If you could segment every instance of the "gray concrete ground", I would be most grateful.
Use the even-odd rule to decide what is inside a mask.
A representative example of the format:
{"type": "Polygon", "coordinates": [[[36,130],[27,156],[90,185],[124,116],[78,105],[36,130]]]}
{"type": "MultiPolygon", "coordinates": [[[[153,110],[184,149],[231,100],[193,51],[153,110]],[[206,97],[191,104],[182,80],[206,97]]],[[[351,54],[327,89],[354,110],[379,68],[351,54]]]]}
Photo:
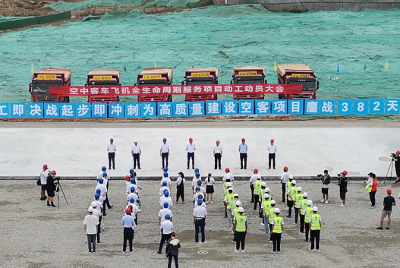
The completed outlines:
{"type": "MultiPolygon", "coordinates": [[[[379,231],[375,229],[378,225],[382,208],[381,204],[386,190],[391,185],[381,182],[377,195],[377,209],[369,209],[368,196],[362,182],[350,182],[346,208],[340,207],[337,182],[332,182],[330,190],[330,204],[321,204],[321,186],[319,182],[308,182],[302,181],[298,183],[309,195],[319,208],[323,221],[321,236],[321,253],[308,252],[310,244],[304,241],[304,237],[298,234],[298,228],[293,225],[293,219],[284,218],[285,224],[282,245],[283,254],[271,254],[272,247],[262,229],[261,221],[252,207],[248,182],[235,182],[235,190],[241,197],[249,223],[249,232],[246,239],[246,253],[235,253],[229,225],[223,217],[222,194],[222,184],[217,182],[214,203],[207,206],[209,214],[206,227],[206,244],[195,244],[194,239],[194,228],[192,220],[192,206],[190,202],[190,183],[186,184],[185,192],[187,203],[174,205],[173,214],[174,228],[181,242],[180,261],[181,267],[333,267],[395,267],[399,260],[398,253],[398,245],[400,241],[399,213],[398,208],[394,208],[392,224],[390,230],[379,231]]],[[[158,209],[158,182],[140,182],[143,189],[140,193],[143,202],[142,211],[138,217],[139,223],[134,242],[134,253],[130,255],[122,254],[122,228],[120,221],[123,214],[125,198],[123,181],[110,181],[110,200],[114,207],[104,218],[104,231],[102,235],[102,242],[98,247],[96,254],[85,254],[87,247],[82,223],[94,191],[96,181],[61,181],[68,203],[60,195],[60,209],[47,207],[44,201],[39,201],[39,187],[32,181],[1,181],[0,196],[1,234],[0,251],[1,267],[163,267],[167,266],[165,256],[156,253],[160,236],[157,217],[158,209]]],[[[278,201],[278,207],[283,210],[282,215],[286,215],[285,205],[280,202],[280,183],[267,181],[274,198],[278,201]]],[[[392,187],[395,198],[400,191],[397,185],[392,187]]],[[[171,193],[175,197],[175,188],[171,193]]]]}

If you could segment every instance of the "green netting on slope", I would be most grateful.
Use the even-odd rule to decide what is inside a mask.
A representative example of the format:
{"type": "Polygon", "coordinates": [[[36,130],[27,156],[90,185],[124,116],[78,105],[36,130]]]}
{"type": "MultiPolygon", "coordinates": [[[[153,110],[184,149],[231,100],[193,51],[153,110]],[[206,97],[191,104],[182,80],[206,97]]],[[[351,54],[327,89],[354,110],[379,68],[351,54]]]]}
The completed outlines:
{"type": "Polygon", "coordinates": [[[87,1],[70,3],[69,2],[59,1],[53,4],[44,6],[43,8],[48,8],[57,11],[64,11],[77,10],[86,9],[95,6],[110,6],[108,7],[117,6],[127,6],[125,7],[134,6],[140,6],[144,4],[148,0],[85,0],[87,1]]]}
{"type": "Polygon", "coordinates": [[[146,8],[151,7],[159,6],[174,7],[176,8],[181,7],[183,8],[187,6],[187,4],[192,3],[196,3],[200,0],[155,0],[151,2],[150,2],[145,5],[146,8]]]}
{"type": "Polygon", "coordinates": [[[29,17],[7,17],[0,15],[0,22],[4,22],[9,21],[18,20],[27,18],[31,18],[29,17]]]}
{"type": "MultiPolygon", "coordinates": [[[[233,66],[258,65],[267,67],[267,81],[277,83],[277,76],[273,68],[273,63],[307,63],[315,70],[320,82],[318,97],[327,99],[400,97],[399,85],[400,79],[400,18],[400,10],[351,12],[344,11],[326,12],[311,12],[299,14],[268,12],[260,6],[214,6],[209,8],[159,15],[146,15],[139,11],[109,14],[97,21],[67,23],[60,27],[50,27],[34,28],[0,35],[0,84],[7,80],[6,84],[0,87],[0,101],[29,101],[28,85],[31,79],[30,66],[34,65],[35,70],[46,67],[66,67],[72,69],[72,85],[84,85],[88,71],[99,68],[113,68],[121,71],[121,84],[134,85],[138,72],[147,67],[174,67],[173,83],[180,84],[187,69],[191,67],[223,67],[223,72],[219,79],[220,83],[230,83],[233,66]],[[385,72],[385,64],[389,61],[389,70],[385,72]],[[340,73],[335,73],[340,63],[340,73]]],[[[181,96],[173,99],[178,101],[181,96]]]]}

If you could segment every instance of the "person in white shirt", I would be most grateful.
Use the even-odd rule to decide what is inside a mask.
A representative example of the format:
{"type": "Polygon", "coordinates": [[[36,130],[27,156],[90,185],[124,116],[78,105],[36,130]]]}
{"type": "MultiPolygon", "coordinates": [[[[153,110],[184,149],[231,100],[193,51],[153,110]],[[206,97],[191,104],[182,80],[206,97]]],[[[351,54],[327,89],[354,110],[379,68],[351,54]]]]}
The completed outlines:
{"type": "Polygon", "coordinates": [[[97,209],[101,211],[102,211],[103,206],[102,203],[101,199],[100,198],[100,194],[96,193],[94,196],[94,201],[95,201],[97,205],[96,208],[97,209]]]}
{"type": "Polygon", "coordinates": [[[205,221],[207,216],[207,212],[206,208],[202,206],[203,201],[201,200],[203,199],[199,199],[197,203],[198,205],[193,211],[193,217],[195,228],[195,242],[198,243],[199,241],[199,232],[203,233],[202,234],[202,240],[201,238],[202,243],[206,243],[205,238],[205,233],[204,229],[205,225],[205,221]]]}
{"type": "Polygon", "coordinates": [[[126,194],[129,194],[131,191],[131,187],[134,187],[135,189],[136,194],[138,191],[138,187],[137,187],[135,178],[130,178],[130,183],[125,186],[126,188],[126,194]]]}
{"type": "Polygon", "coordinates": [[[270,145],[268,146],[269,158],[269,169],[271,169],[271,160],[273,163],[273,169],[275,169],[275,157],[277,149],[276,145],[274,143],[274,139],[271,139],[270,141],[270,145]]]}
{"type": "Polygon", "coordinates": [[[94,214],[97,218],[98,216],[99,221],[97,235],[97,244],[99,244],[101,243],[100,239],[101,227],[102,213],[100,207],[98,210],[97,206],[98,207],[97,201],[93,201],[92,200],[90,208],[91,206],[93,209],[93,216],[94,214]]]}
{"type": "Polygon", "coordinates": [[[112,142],[114,141],[112,137],[110,140],[110,144],[108,144],[107,148],[109,163],[109,169],[111,169],[111,163],[114,170],[115,170],[115,159],[116,145],[112,142]]]}
{"type": "Polygon", "coordinates": [[[160,198],[159,203],[162,209],[163,206],[166,201],[169,205],[169,207],[167,208],[171,209],[173,205],[172,200],[172,199],[169,195],[169,191],[164,191],[164,196],[161,196],[160,198]]]}
{"type": "Polygon", "coordinates": [[[241,169],[247,169],[247,157],[248,147],[246,143],[245,145],[245,140],[246,139],[242,138],[242,142],[239,146],[240,159],[241,165],[241,169]]]}
{"type": "Polygon", "coordinates": [[[138,142],[136,139],[134,142],[134,145],[131,150],[132,155],[133,159],[133,169],[136,169],[136,164],[138,167],[138,169],[142,169],[140,168],[140,164],[141,148],[139,144],[138,146],[138,142]]]}
{"type": "Polygon", "coordinates": [[[230,173],[230,169],[228,168],[225,169],[226,174],[223,177],[223,182],[233,182],[234,180],[234,176],[230,173]]]}
{"type": "Polygon", "coordinates": [[[137,206],[137,204],[139,200],[138,201],[138,196],[136,192],[136,188],[132,186],[130,190],[130,192],[127,196],[127,204],[128,206],[129,202],[131,199],[132,197],[134,200],[134,202],[137,206]]]}
{"type": "Polygon", "coordinates": [[[137,201],[133,198],[132,197],[129,201],[128,206],[127,204],[126,209],[129,208],[130,208],[131,212],[131,215],[134,219],[136,226],[138,223],[138,219],[137,214],[141,211],[135,203],[137,201]]]}
{"type": "Polygon", "coordinates": [[[197,185],[197,181],[200,179],[201,181],[200,172],[199,174],[199,169],[196,168],[195,172],[196,172],[193,178],[192,185],[192,189],[194,193],[196,191],[194,190],[197,185]],[[197,169],[197,173],[196,171],[197,169]]]}
{"type": "Polygon", "coordinates": [[[250,182],[251,196],[251,201],[249,202],[253,203],[255,202],[254,193],[254,186],[256,185],[254,185],[257,179],[258,175],[258,169],[256,169],[258,168],[254,169],[254,173],[251,177],[249,181],[250,182]]]}
{"type": "Polygon", "coordinates": [[[202,182],[200,178],[197,182],[197,186],[200,188],[200,192],[204,197],[206,193],[206,191],[205,187],[202,186],[202,182]]]}
{"type": "Polygon", "coordinates": [[[168,185],[166,181],[162,181],[161,184],[161,186],[159,190],[159,195],[162,196],[164,195],[164,191],[166,190],[169,191],[170,189],[168,186],[168,185]]]}
{"type": "Polygon", "coordinates": [[[185,178],[183,173],[182,172],[178,172],[179,176],[177,179],[176,183],[177,191],[176,198],[176,202],[177,204],[179,200],[179,196],[181,199],[183,204],[185,204],[184,197],[184,190],[185,178]]]}
{"type": "Polygon", "coordinates": [[[195,193],[193,194],[193,198],[192,200],[194,208],[196,207],[198,199],[198,196],[202,194],[200,192],[200,188],[198,185],[195,189],[195,193]]]}
{"type": "MultiPolygon", "coordinates": [[[[97,178],[97,182],[100,178],[103,178],[103,173],[106,173],[106,166],[103,166],[101,170],[103,170],[98,174],[97,178]]],[[[109,180],[110,176],[109,177],[108,173],[106,179],[109,180]]]]}
{"type": "Polygon", "coordinates": [[[283,169],[284,172],[281,176],[282,192],[282,202],[285,202],[286,189],[286,185],[289,180],[289,176],[292,175],[288,172],[288,168],[286,165],[283,169]]]}
{"type": "MultiPolygon", "coordinates": [[[[102,176],[103,180],[103,185],[105,185],[107,189],[108,192],[109,188],[109,182],[110,176],[105,172],[103,172],[103,178],[102,176]]],[[[105,197],[105,203],[109,209],[113,208],[113,206],[109,204],[108,193],[105,197]]],[[[103,165],[103,169],[105,168],[103,165]]],[[[99,181],[98,184],[96,185],[99,185],[99,181]]]]}
{"type": "Polygon", "coordinates": [[[105,202],[107,193],[107,189],[105,185],[103,184],[104,180],[102,177],[98,182],[100,183],[96,186],[96,190],[100,189],[100,196],[102,197],[103,201],[103,216],[106,216],[106,204],[105,202]]]}
{"type": "Polygon", "coordinates": [[[165,215],[165,220],[163,223],[162,222],[160,227],[161,231],[161,238],[159,246],[158,254],[162,254],[161,253],[163,247],[163,244],[171,238],[171,234],[173,230],[173,224],[171,220],[170,220],[171,218],[169,214],[165,215]]]}
{"type": "Polygon", "coordinates": [[[168,202],[166,202],[163,204],[163,208],[161,209],[160,210],[158,214],[159,220],[159,226],[161,226],[161,224],[165,221],[165,217],[167,214],[170,215],[170,219],[172,222],[172,211],[167,207],[169,206],[168,202]]]}
{"type": "Polygon", "coordinates": [[[84,226],[84,231],[87,235],[87,241],[89,253],[95,253],[96,251],[96,235],[98,231],[98,229],[99,219],[94,215],[93,214],[93,208],[89,207],[88,211],[90,215],[86,215],[83,222],[84,226]]]}
{"type": "Polygon", "coordinates": [[[40,179],[41,191],[41,195],[40,200],[46,200],[47,198],[47,196],[45,194],[47,182],[47,177],[49,174],[49,170],[47,164],[45,164],[44,163],[43,168],[40,174],[40,179]]]}
{"type": "Polygon", "coordinates": [[[209,173],[207,178],[205,179],[206,191],[206,203],[212,203],[213,199],[214,188],[215,180],[211,175],[213,174],[209,173]]]}
{"type": "Polygon", "coordinates": [[[167,139],[165,138],[163,138],[163,144],[161,145],[160,152],[160,157],[162,157],[162,170],[164,167],[168,167],[168,163],[169,153],[170,152],[169,145],[165,142],[167,142],[167,139]]]}
{"type": "Polygon", "coordinates": [[[213,149],[213,153],[215,160],[215,170],[216,170],[218,166],[221,171],[221,165],[222,151],[222,147],[220,146],[220,142],[218,139],[216,142],[216,147],[215,145],[213,149]]]}
{"type": "Polygon", "coordinates": [[[189,169],[190,163],[190,157],[192,160],[192,169],[194,169],[194,153],[196,149],[196,145],[193,143],[193,139],[191,138],[189,138],[189,142],[186,146],[187,156],[187,169],[189,169]]]}
{"type": "Polygon", "coordinates": [[[168,173],[166,172],[164,172],[163,177],[161,181],[161,185],[162,185],[164,181],[165,182],[167,183],[167,187],[168,187],[170,191],[171,189],[171,185],[172,183],[168,173]]]}

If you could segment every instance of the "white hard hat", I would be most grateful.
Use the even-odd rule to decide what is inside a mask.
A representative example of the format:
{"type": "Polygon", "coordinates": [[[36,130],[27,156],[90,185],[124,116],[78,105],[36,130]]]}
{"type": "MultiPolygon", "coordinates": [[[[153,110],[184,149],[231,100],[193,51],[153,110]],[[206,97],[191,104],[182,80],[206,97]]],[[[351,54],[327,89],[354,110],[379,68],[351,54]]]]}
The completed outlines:
{"type": "Polygon", "coordinates": [[[313,210],[314,212],[318,212],[318,208],[315,206],[314,205],[313,210]]]}
{"type": "Polygon", "coordinates": [[[293,179],[293,175],[289,175],[288,179],[289,177],[289,179],[293,179]]]}
{"type": "Polygon", "coordinates": [[[271,200],[271,205],[274,204],[276,204],[276,201],[275,200],[271,200]]]}
{"type": "Polygon", "coordinates": [[[265,194],[264,197],[265,198],[269,198],[269,194],[265,194]]]}
{"type": "Polygon", "coordinates": [[[227,186],[229,187],[233,185],[232,182],[227,182],[227,186]]]}
{"type": "Polygon", "coordinates": [[[97,202],[96,201],[92,201],[91,203],[91,207],[93,207],[93,208],[97,207],[97,202]]]}
{"type": "Polygon", "coordinates": [[[93,212],[93,207],[89,207],[88,210],[88,212],[93,212]]]}
{"type": "Polygon", "coordinates": [[[230,187],[229,186],[228,191],[233,191],[233,189],[234,188],[230,187]]]}
{"type": "Polygon", "coordinates": [[[265,188],[264,192],[267,193],[271,192],[270,191],[270,189],[269,188],[265,188]]]}
{"type": "Polygon", "coordinates": [[[235,202],[236,206],[242,206],[241,200],[240,202],[239,200],[235,202]]]}
{"type": "Polygon", "coordinates": [[[237,210],[241,213],[245,212],[244,211],[244,208],[242,207],[241,207],[237,210]]]}
{"type": "Polygon", "coordinates": [[[239,195],[240,194],[236,193],[235,192],[234,197],[239,197],[239,195]]]}
{"type": "Polygon", "coordinates": [[[297,187],[297,191],[300,192],[302,191],[301,187],[297,187]]]}
{"type": "Polygon", "coordinates": [[[312,200],[309,200],[308,199],[307,204],[309,207],[313,206],[313,201],[312,200]]]}
{"type": "Polygon", "coordinates": [[[304,198],[308,197],[308,194],[305,192],[304,191],[303,196],[304,198]]]}
{"type": "Polygon", "coordinates": [[[277,214],[281,213],[280,212],[280,209],[279,208],[275,208],[275,211],[273,211],[277,214]]]}
{"type": "Polygon", "coordinates": [[[264,182],[262,182],[261,186],[264,187],[266,187],[266,183],[264,182]]]}
{"type": "Polygon", "coordinates": [[[292,182],[291,183],[295,185],[296,184],[296,180],[292,180],[292,182]]]}
{"type": "Polygon", "coordinates": [[[257,180],[261,180],[261,176],[259,175],[257,175],[256,178],[257,180]]]}

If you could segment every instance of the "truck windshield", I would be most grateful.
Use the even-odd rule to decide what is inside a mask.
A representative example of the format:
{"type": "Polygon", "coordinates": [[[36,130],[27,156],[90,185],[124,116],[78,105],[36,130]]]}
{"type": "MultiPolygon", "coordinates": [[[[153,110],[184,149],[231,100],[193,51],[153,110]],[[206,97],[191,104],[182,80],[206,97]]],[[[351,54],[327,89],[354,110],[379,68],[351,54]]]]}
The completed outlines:
{"type": "Polygon", "coordinates": [[[236,84],[262,84],[263,82],[263,80],[239,80],[239,78],[236,82],[236,84]]]}
{"type": "Polygon", "coordinates": [[[36,97],[37,101],[42,102],[52,102],[56,101],[58,97],[56,96],[50,96],[49,87],[52,86],[62,86],[62,80],[33,80],[32,83],[32,92],[36,97]]]}
{"type": "Polygon", "coordinates": [[[208,77],[206,78],[187,78],[186,80],[186,84],[188,85],[205,84],[214,84],[214,79],[212,77],[208,77]]]}
{"type": "Polygon", "coordinates": [[[290,81],[290,84],[301,84],[302,86],[302,90],[305,91],[315,91],[316,89],[316,82],[315,80],[313,81],[290,81]]]}
{"type": "Polygon", "coordinates": [[[117,85],[117,81],[115,80],[89,80],[88,86],[89,84],[89,86],[102,85],[117,85]]]}
{"type": "Polygon", "coordinates": [[[140,79],[138,83],[138,85],[167,85],[167,80],[162,79],[150,80],[146,80],[140,79]]]}

